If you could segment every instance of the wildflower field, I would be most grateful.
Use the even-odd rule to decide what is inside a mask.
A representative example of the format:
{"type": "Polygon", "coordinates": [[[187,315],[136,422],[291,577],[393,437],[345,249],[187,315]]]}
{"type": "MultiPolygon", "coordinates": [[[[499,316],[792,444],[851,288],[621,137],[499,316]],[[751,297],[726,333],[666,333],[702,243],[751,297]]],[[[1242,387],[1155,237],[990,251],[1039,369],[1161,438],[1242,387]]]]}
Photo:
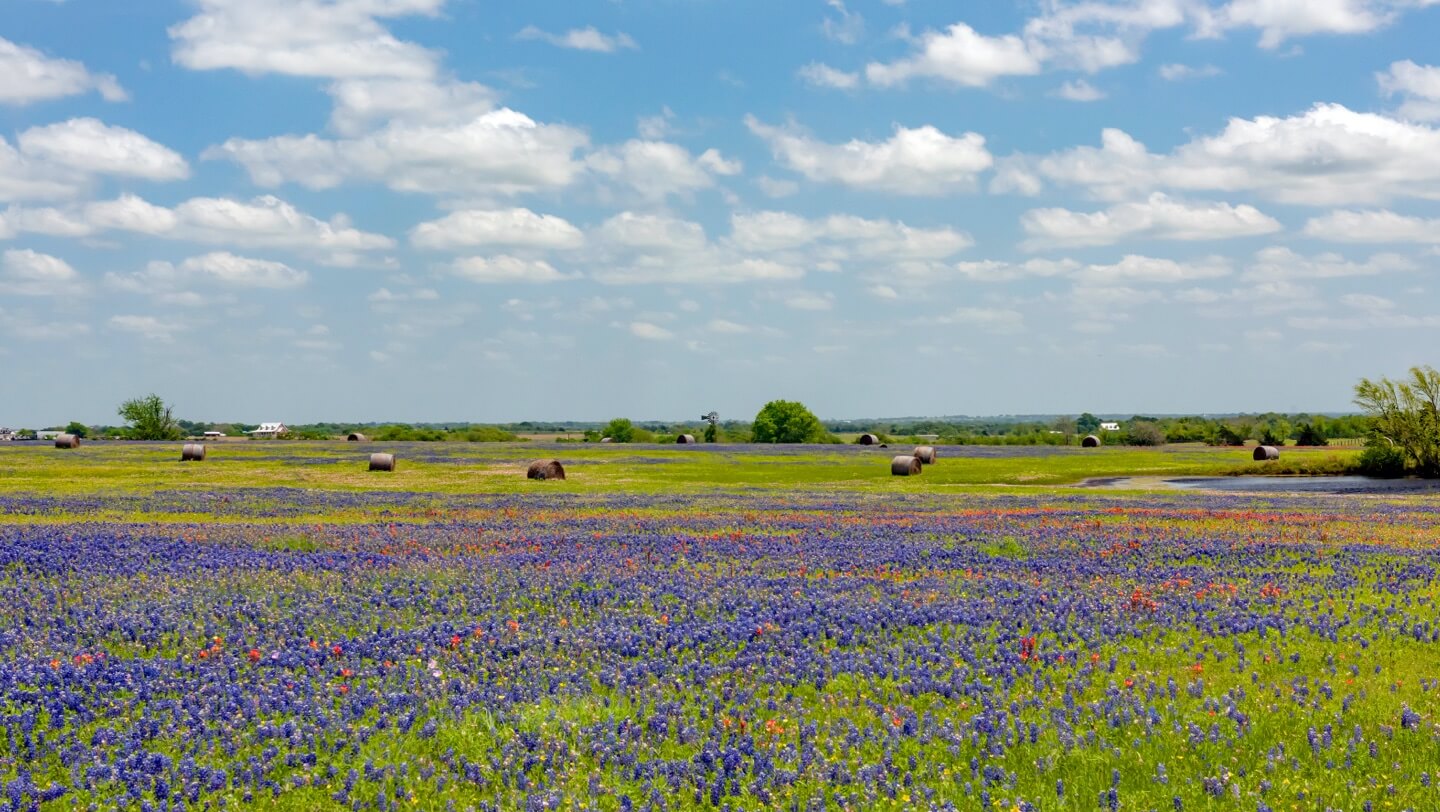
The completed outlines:
{"type": "Polygon", "coordinates": [[[66,453],[37,447],[0,449],[0,809],[214,809],[637,810],[641,809],[1432,810],[1440,808],[1440,582],[1440,498],[1084,491],[1025,482],[1073,483],[1079,475],[1247,470],[1239,452],[953,450],[917,479],[889,479],[884,457],[843,449],[711,451],[403,448],[397,474],[365,474],[353,447],[252,443],[185,466],[173,447],[91,445],[66,453]],[[516,463],[541,453],[566,459],[570,480],[528,483],[516,463]]]}

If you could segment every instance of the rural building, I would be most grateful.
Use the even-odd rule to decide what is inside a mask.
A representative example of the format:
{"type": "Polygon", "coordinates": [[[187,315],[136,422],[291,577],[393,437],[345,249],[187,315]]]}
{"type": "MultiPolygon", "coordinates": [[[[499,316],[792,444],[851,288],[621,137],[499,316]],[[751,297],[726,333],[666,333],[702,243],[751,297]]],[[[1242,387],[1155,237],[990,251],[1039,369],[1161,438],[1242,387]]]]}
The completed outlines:
{"type": "Polygon", "coordinates": [[[41,430],[36,432],[37,439],[42,440],[52,440],[65,432],[62,430],[41,430]]]}
{"type": "Polygon", "coordinates": [[[283,422],[271,422],[267,423],[263,423],[256,429],[247,433],[254,438],[261,439],[275,439],[287,433],[288,429],[283,422]]]}
{"type": "Polygon", "coordinates": [[[16,438],[15,432],[8,428],[0,428],[0,442],[7,442],[14,441],[16,438]]]}
{"type": "Polygon", "coordinates": [[[1100,429],[1103,431],[1109,431],[1111,432],[1120,431],[1120,424],[1117,422],[1104,422],[1100,424],[1100,429]]]}
{"type": "Polygon", "coordinates": [[[207,439],[216,439],[223,438],[227,436],[225,433],[217,431],[207,431],[203,433],[203,437],[207,439]]]}

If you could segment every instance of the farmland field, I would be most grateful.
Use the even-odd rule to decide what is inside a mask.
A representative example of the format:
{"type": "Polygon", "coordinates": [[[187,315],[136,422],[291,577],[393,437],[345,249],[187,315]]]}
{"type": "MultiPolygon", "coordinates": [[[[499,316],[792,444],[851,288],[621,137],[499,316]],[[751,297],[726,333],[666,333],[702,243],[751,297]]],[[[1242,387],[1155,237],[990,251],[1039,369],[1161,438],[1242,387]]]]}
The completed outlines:
{"type": "MultiPolygon", "coordinates": [[[[86,445],[71,452],[26,445],[0,451],[0,809],[577,809],[1432,810],[1440,807],[1439,498],[1418,496],[1312,496],[1082,490],[1071,486],[1088,477],[1219,475],[1257,470],[1243,451],[950,448],[918,478],[889,477],[888,449],[726,447],[720,448],[242,443],[214,446],[206,463],[179,464],[177,445],[86,445]],[[567,481],[525,481],[523,464],[545,456],[564,461],[567,481]],[[365,473],[369,450],[398,450],[397,473],[365,473]]],[[[1285,470],[1338,470],[1345,452],[1286,453],[1285,470]]]]}

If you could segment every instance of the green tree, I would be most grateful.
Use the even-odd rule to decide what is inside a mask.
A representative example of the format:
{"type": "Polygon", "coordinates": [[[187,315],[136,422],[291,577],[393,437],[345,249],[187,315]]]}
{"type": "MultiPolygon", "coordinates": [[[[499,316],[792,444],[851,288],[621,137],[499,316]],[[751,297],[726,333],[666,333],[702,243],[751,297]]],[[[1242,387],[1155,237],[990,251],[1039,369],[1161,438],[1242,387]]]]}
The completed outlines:
{"type": "Polygon", "coordinates": [[[65,432],[81,438],[87,438],[89,430],[87,426],[77,421],[70,421],[65,429],[65,432]]]}
{"type": "Polygon", "coordinates": [[[1363,379],[1356,385],[1354,402],[1370,415],[1374,433],[1394,444],[1422,477],[1440,477],[1440,373],[1431,366],[1410,368],[1409,378],[1396,381],[1385,378],[1374,381],[1363,379]]]}
{"type": "Polygon", "coordinates": [[[602,436],[610,438],[613,443],[628,443],[634,440],[635,430],[631,420],[624,418],[614,418],[602,429],[602,436]]]}
{"type": "Polygon", "coordinates": [[[128,423],[127,435],[132,439],[145,440],[173,440],[182,438],[182,432],[172,413],[172,409],[157,395],[152,393],[144,397],[125,401],[118,409],[118,415],[128,423]]]}
{"type": "Polygon", "coordinates": [[[718,430],[717,425],[713,423],[708,423],[704,431],[704,442],[708,444],[715,444],[718,440],[718,430]]]}
{"type": "Polygon", "coordinates": [[[1127,445],[1138,446],[1156,446],[1163,445],[1166,441],[1166,434],[1157,422],[1148,420],[1137,420],[1130,423],[1124,432],[1123,439],[1127,445]]]}
{"type": "Polygon", "coordinates": [[[1328,446],[1328,440],[1322,424],[1317,421],[1313,423],[1305,423],[1300,426],[1297,436],[1297,445],[1304,446],[1328,446]]]}
{"type": "Polygon", "coordinates": [[[1099,418],[1089,412],[1085,412],[1075,420],[1076,432],[1080,434],[1092,434],[1099,430],[1101,422],[1099,418]]]}
{"type": "Polygon", "coordinates": [[[768,402],[757,414],[753,426],[753,440],[757,443],[821,443],[829,441],[828,433],[818,418],[801,403],[781,400],[768,402]]]}

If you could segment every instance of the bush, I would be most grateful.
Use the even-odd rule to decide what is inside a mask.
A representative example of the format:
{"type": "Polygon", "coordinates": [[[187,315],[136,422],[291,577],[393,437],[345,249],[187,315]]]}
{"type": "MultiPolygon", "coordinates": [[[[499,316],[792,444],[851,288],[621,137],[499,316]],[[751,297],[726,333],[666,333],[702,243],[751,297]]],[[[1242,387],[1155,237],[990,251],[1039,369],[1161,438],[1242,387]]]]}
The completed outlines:
{"type": "Polygon", "coordinates": [[[602,437],[609,437],[614,443],[629,443],[635,441],[635,429],[631,420],[624,418],[614,418],[601,431],[602,437]]]}
{"type": "Polygon", "coordinates": [[[1299,446],[1328,446],[1328,439],[1323,429],[1317,425],[1312,423],[1306,423],[1301,426],[1296,439],[1299,446]]]}
{"type": "Polygon", "coordinates": [[[1166,433],[1155,422],[1142,421],[1131,422],[1121,439],[1126,445],[1137,446],[1156,446],[1163,445],[1166,441],[1166,433]]]}
{"type": "Polygon", "coordinates": [[[1401,449],[1390,444],[1390,442],[1382,438],[1370,438],[1359,457],[1358,465],[1360,473],[1368,476],[1390,478],[1396,478],[1404,475],[1406,467],[1406,455],[1401,449]]]}
{"type": "Polygon", "coordinates": [[[757,415],[753,425],[753,437],[755,443],[827,443],[835,439],[826,430],[817,417],[801,403],[777,400],[766,404],[757,415]]]}

